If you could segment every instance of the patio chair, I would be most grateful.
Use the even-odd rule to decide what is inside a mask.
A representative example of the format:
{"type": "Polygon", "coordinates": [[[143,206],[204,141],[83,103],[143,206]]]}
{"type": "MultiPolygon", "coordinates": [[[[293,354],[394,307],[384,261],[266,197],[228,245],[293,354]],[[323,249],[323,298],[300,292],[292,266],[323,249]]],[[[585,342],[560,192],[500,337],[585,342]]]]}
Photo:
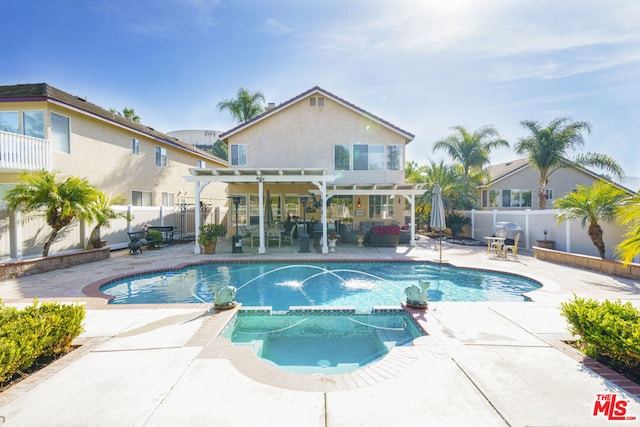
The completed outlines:
{"type": "Polygon", "coordinates": [[[287,232],[282,232],[281,235],[281,243],[284,243],[289,242],[293,247],[293,237],[296,230],[296,227],[291,227],[291,229],[287,232]]]}
{"type": "MultiPolygon", "coordinates": [[[[497,255],[500,255],[505,256],[503,255],[507,253],[504,251],[504,240],[502,241],[495,241],[491,243],[491,252],[497,255]]],[[[504,230],[498,230],[496,233],[495,237],[506,238],[506,231],[504,230]]]]}
{"type": "Polygon", "coordinates": [[[519,239],[520,238],[520,234],[518,232],[515,237],[513,245],[504,245],[503,250],[504,258],[507,258],[507,256],[510,249],[514,260],[518,260],[517,256],[519,239]]]}

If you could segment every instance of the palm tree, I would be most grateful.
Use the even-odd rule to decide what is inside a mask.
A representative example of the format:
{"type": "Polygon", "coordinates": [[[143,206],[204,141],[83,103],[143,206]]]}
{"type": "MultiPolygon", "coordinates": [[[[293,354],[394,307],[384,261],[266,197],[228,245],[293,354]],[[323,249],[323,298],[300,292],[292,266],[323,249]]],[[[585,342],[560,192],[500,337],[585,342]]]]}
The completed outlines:
{"type": "Polygon", "coordinates": [[[141,122],[141,118],[136,114],[134,109],[129,109],[125,106],[122,113],[113,108],[109,109],[110,112],[116,114],[134,122],[139,123],[141,122]]]}
{"type": "Polygon", "coordinates": [[[578,190],[567,194],[556,201],[556,207],[562,211],[556,216],[558,223],[567,220],[580,218],[583,229],[588,224],[588,234],[591,240],[596,247],[601,258],[605,260],[605,247],[603,239],[603,231],[598,221],[610,221],[614,219],[616,211],[618,205],[625,196],[624,192],[618,188],[599,179],[590,186],[577,185],[578,190]]]}
{"type": "Polygon", "coordinates": [[[25,213],[44,209],[44,213],[47,223],[52,230],[44,245],[42,255],[44,257],[48,256],[50,247],[60,230],[67,226],[76,218],[84,219],[91,222],[95,217],[97,191],[85,178],[68,177],[62,181],[57,181],[54,173],[43,170],[31,173],[25,171],[21,176],[23,182],[17,185],[6,194],[5,199],[10,209],[16,209],[20,207],[25,213]]]}
{"type": "Polygon", "coordinates": [[[454,162],[458,162],[462,167],[464,175],[467,179],[474,170],[480,170],[487,164],[489,164],[489,156],[491,151],[500,147],[509,147],[509,143],[505,140],[500,138],[497,130],[491,126],[484,126],[478,129],[472,134],[464,126],[455,126],[451,128],[457,132],[441,140],[436,142],[433,148],[434,152],[438,150],[443,150],[447,152],[454,162]]]}
{"type": "Polygon", "coordinates": [[[625,239],[620,244],[616,246],[616,254],[621,257],[622,261],[626,264],[632,262],[635,257],[640,254],[640,192],[624,201],[619,209],[617,217],[621,224],[629,227],[628,232],[624,235],[625,239]]]}
{"type": "Polygon", "coordinates": [[[134,109],[129,109],[125,107],[123,110],[122,114],[126,119],[139,123],[142,119],[136,114],[134,109]]]}
{"type": "Polygon", "coordinates": [[[238,91],[235,99],[224,99],[217,104],[218,111],[222,111],[227,110],[238,123],[243,123],[251,119],[264,112],[262,104],[265,100],[263,93],[259,92],[251,92],[244,88],[240,88],[238,91]]]}
{"type": "Polygon", "coordinates": [[[467,179],[465,178],[461,167],[452,165],[447,165],[442,161],[438,164],[431,160],[428,165],[423,166],[413,173],[412,178],[407,182],[421,182],[426,184],[427,190],[422,196],[418,197],[416,204],[423,214],[430,211],[431,197],[431,191],[436,183],[440,184],[441,193],[444,206],[446,211],[451,214],[457,209],[471,209],[477,206],[477,191],[475,186],[477,183],[473,175],[467,179]],[[418,181],[417,177],[421,177],[418,181]]]}
{"type": "Polygon", "coordinates": [[[520,139],[515,148],[516,153],[527,155],[532,166],[540,171],[538,195],[540,209],[546,209],[547,189],[550,177],[555,171],[571,165],[586,166],[594,166],[608,171],[621,178],[625,174],[615,160],[605,155],[596,153],[586,153],[570,158],[570,152],[584,145],[583,133],[590,133],[591,129],[590,123],[583,121],[573,121],[567,117],[560,117],[551,121],[546,128],[540,122],[527,120],[521,122],[521,125],[530,131],[532,135],[520,139]]]}
{"type": "Polygon", "coordinates": [[[115,212],[112,205],[125,203],[124,197],[119,196],[112,199],[108,197],[101,191],[96,191],[96,193],[94,219],[96,223],[90,235],[87,249],[97,248],[101,247],[101,227],[108,227],[111,221],[118,218],[126,218],[128,213],[122,212],[115,212]]]}

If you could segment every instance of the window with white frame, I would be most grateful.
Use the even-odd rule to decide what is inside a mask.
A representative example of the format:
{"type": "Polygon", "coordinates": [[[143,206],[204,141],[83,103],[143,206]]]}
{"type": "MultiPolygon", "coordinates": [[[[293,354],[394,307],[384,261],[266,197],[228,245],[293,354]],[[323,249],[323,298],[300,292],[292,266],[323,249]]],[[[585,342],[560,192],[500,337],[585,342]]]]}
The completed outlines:
{"type": "Polygon", "coordinates": [[[320,97],[317,100],[317,106],[321,107],[324,106],[324,98],[320,97]]]}
{"type": "Polygon", "coordinates": [[[167,154],[166,149],[162,147],[156,146],[155,149],[155,162],[156,166],[165,167],[167,166],[167,154]]]}
{"type": "Polygon", "coordinates": [[[553,200],[553,189],[546,188],[546,200],[553,200]]]}
{"type": "Polygon", "coordinates": [[[51,135],[50,139],[52,143],[52,149],[59,152],[70,153],[70,120],[68,117],[52,112],[50,114],[51,124],[50,122],[51,130],[51,135]]]}
{"type": "Polygon", "coordinates": [[[206,162],[202,160],[197,160],[196,163],[196,167],[199,168],[206,168],[206,162]]]}
{"type": "Polygon", "coordinates": [[[175,206],[174,197],[174,193],[164,192],[162,192],[161,195],[162,201],[162,205],[164,206],[171,207],[175,206]]]}
{"type": "Polygon", "coordinates": [[[247,144],[230,144],[230,154],[231,166],[247,166],[247,144]]]}
{"type": "Polygon", "coordinates": [[[22,134],[42,139],[45,139],[44,115],[44,111],[40,110],[27,110],[22,112],[22,121],[19,120],[20,114],[16,111],[10,111],[0,112],[0,131],[22,134]]]}
{"type": "Polygon", "coordinates": [[[316,98],[314,97],[312,97],[309,99],[310,103],[309,105],[312,106],[316,106],[316,98]]]}
{"type": "Polygon", "coordinates": [[[353,170],[384,170],[384,166],[385,146],[382,144],[354,144],[352,149],[353,155],[353,170]]]}
{"type": "Polygon", "coordinates": [[[132,138],[131,142],[131,146],[132,154],[135,155],[139,155],[140,153],[139,140],[136,138],[132,138]]]}
{"type": "Polygon", "coordinates": [[[152,206],[152,193],[147,191],[137,191],[133,190],[131,194],[132,194],[132,206],[152,206]]]}
{"type": "Polygon", "coordinates": [[[532,203],[532,190],[516,189],[502,189],[501,207],[531,207],[532,203]]]}
{"type": "Polygon", "coordinates": [[[385,195],[370,195],[369,198],[369,219],[390,219],[394,217],[395,213],[394,197],[392,197],[385,195]]]}
{"type": "Polygon", "coordinates": [[[350,170],[350,146],[347,144],[336,144],[334,148],[334,170],[350,170]]]}

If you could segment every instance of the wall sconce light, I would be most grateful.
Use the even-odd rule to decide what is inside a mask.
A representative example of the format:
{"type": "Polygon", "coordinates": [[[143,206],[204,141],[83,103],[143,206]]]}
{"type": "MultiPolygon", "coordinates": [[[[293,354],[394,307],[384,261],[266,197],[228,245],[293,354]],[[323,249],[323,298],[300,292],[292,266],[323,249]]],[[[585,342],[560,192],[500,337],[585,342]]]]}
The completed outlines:
{"type": "Polygon", "coordinates": [[[357,208],[361,208],[361,201],[359,196],[357,199],[357,208]]]}

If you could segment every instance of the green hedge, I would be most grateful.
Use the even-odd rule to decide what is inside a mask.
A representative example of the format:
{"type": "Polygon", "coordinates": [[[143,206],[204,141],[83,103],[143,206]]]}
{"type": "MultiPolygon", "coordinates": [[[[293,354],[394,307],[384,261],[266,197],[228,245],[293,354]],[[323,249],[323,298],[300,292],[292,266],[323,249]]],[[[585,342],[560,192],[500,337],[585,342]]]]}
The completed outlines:
{"type": "Polygon", "coordinates": [[[632,306],[630,302],[625,303],[606,301],[586,300],[582,298],[574,297],[574,301],[566,302],[561,305],[562,315],[568,319],[570,332],[579,336],[584,347],[585,353],[595,359],[608,358],[613,366],[636,368],[640,368],[640,312],[632,306]]]}
{"type": "Polygon", "coordinates": [[[30,367],[39,358],[51,358],[67,351],[70,347],[72,342],[83,330],[82,325],[85,315],[84,307],[79,305],[66,305],[54,303],[44,303],[40,304],[36,301],[30,306],[22,310],[5,306],[0,299],[0,383],[8,380],[16,374],[30,367]]]}

